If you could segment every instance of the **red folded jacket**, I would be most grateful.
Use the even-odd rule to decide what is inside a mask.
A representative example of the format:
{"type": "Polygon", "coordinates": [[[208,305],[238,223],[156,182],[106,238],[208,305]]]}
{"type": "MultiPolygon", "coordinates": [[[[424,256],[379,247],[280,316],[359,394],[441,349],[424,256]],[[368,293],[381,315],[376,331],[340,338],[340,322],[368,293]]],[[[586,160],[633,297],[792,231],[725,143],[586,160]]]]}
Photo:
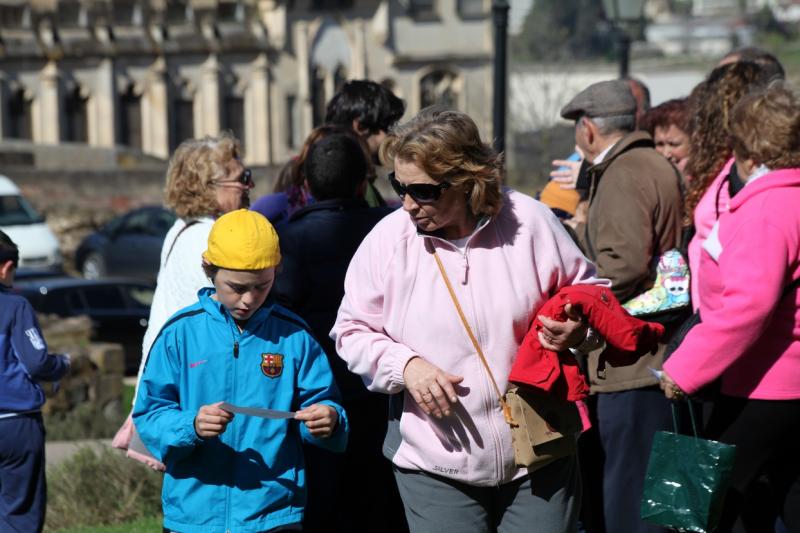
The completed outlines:
{"type": "Polygon", "coordinates": [[[576,285],[563,288],[545,303],[538,312],[519,349],[509,377],[509,381],[534,387],[544,393],[558,396],[571,401],[582,400],[589,394],[589,386],[573,354],[568,350],[558,353],[542,348],[537,334],[543,327],[539,315],[562,321],[566,320],[565,305],[570,304],[584,316],[591,327],[605,339],[607,347],[602,356],[613,366],[620,366],[634,363],[642,354],[655,352],[658,347],[658,342],[664,333],[664,326],[644,321],[630,316],[608,288],[592,285],[576,285]]]}

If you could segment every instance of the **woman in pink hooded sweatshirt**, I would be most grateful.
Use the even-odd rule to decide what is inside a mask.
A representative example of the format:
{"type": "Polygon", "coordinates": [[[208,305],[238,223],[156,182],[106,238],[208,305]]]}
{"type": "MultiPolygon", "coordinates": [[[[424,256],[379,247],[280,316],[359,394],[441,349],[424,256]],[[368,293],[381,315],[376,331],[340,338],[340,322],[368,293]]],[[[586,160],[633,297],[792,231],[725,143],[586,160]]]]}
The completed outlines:
{"type": "Polygon", "coordinates": [[[778,86],[746,96],[733,108],[730,128],[732,144],[740,177],[747,183],[730,202],[730,210],[720,216],[703,245],[700,263],[700,314],[703,321],[689,332],[677,351],[665,362],[662,386],[669,399],[693,394],[719,378],[722,390],[714,404],[706,432],[710,438],[738,446],[732,486],[727,495],[720,532],[730,531],[740,514],[747,532],[773,531],[776,513],[781,513],[790,531],[799,531],[800,505],[798,491],[788,489],[797,482],[800,469],[797,448],[800,437],[800,293],[796,285],[800,275],[800,102],[788,89],[778,86]],[[756,501],[749,492],[760,475],[767,474],[772,489],[766,506],[763,500],[756,501]]]}
{"type": "MultiPolygon", "coordinates": [[[[412,533],[457,533],[522,532],[563,533],[576,531],[580,494],[580,480],[575,455],[563,457],[533,472],[515,465],[510,426],[505,421],[495,386],[504,395],[513,360],[537,310],[562,287],[578,283],[605,284],[548,208],[527,196],[501,187],[502,157],[481,140],[476,124],[464,113],[427,111],[391,132],[381,147],[381,159],[395,170],[389,178],[404,207],[383,219],[364,240],[350,264],[345,281],[345,294],[332,333],[338,352],[353,373],[360,374],[370,390],[395,395],[383,453],[391,460],[412,533]],[[458,314],[437,263],[438,257],[492,373],[486,370],[458,314]]],[[[584,343],[588,328],[572,313],[571,319],[561,323],[542,318],[545,328],[539,337],[545,348],[560,351],[584,343]]],[[[382,524],[371,524],[368,530],[382,531],[382,524]]]]}

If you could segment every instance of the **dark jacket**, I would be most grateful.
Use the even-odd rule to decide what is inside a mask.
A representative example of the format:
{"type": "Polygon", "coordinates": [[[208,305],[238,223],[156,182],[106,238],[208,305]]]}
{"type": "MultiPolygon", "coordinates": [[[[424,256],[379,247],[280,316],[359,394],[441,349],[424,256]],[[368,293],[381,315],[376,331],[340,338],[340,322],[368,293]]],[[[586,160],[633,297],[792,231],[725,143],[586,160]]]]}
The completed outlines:
{"type": "MultiPolygon", "coordinates": [[[[587,257],[595,262],[599,275],[610,280],[612,292],[623,303],[651,288],[655,277],[655,266],[661,254],[679,246],[682,226],[681,176],[668,160],[656,152],[651,138],[646,132],[634,132],[627,135],[616,144],[602,162],[589,168],[590,188],[588,222],[575,228],[580,244],[587,257]]],[[[596,374],[599,353],[590,354],[589,364],[592,392],[610,392],[639,388],[656,384],[658,380],[649,373],[648,367],[660,368],[663,361],[663,346],[655,356],[644,356],[634,365],[606,369],[605,376],[596,374]]]]}
{"type": "Polygon", "coordinates": [[[64,356],[49,354],[33,309],[28,301],[21,296],[8,293],[4,288],[0,286],[0,416],[38,410],[45,401],[44,393],[37,381],[57,381],[69,370],[69,363],[64,356]]]}
{"type": "Polygon", "coordinates": [[[327,354],[345,403],[354,398],[367,393],[361,379],[348,371],[344,362],[336,355],[335,346],[329,335],[344,294],[344,278],[351,259],[364,238],[379,220],[393,210],[385,207],[370,208],[363,199],[343,199],[316,202],[294,213],[286,223],[277,227],[282,255],[282,260],[272,293],[275,300],[301,316],[309,325],[315,337],[327,354]]]}

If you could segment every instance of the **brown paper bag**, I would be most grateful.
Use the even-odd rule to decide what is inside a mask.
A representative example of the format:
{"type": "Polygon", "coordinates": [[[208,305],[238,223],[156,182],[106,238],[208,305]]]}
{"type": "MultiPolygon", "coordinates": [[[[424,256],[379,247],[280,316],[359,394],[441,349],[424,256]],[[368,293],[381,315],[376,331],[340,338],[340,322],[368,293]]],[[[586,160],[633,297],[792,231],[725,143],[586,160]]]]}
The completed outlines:
{"type": "Polygon", "coordinates": [[[516,464],[534,471],[556,460],[576,453],[577,436],[582,430],[581,418],[575,403],[540,394],[524,387],[513,386],[506,395],[506,401],[510,406],[515,424],[511,428],[516,464]]]}

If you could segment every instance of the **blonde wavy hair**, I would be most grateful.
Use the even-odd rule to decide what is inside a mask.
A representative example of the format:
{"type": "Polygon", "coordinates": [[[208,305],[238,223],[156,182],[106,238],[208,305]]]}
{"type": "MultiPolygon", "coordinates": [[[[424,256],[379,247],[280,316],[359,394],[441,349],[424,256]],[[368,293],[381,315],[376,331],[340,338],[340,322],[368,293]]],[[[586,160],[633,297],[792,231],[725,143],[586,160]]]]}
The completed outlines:
{"type": "Polygon", "coordinates": [[[380,147],[379,156],[384,165],[393,167],[395,159],[411,162],[417,165],[435,181],[449,181],[454,188],[466,191],[468,205],[475,216],[492,216],[498,213],[502,207],[501,185],[503,169],[503,156],[481,140],[479,131],[475,123],[467,114],[457,111],[424,110],[407,123],[393,127],[380,147]]]}
{"type": "Polygon", "coordinates": [[[765,90],[748,95],[739,101],[732,111],[730,125],[731,143],[736,158],[748,158],[773,170],[800,167],[800,103],[797,96],[782,83],[775,83],[765,90]]]}
{"type": "Polygon", "coordinates": [[[220,211],[213,182],[226,176],[226,164],[235,159],[239,159],[241,155],[240,142],[231,134],[226,132],[217,137],[206,136],[200,139],[189,139],[180,144],[170,160],[166,175],[165,202],[180,218],[191,218],[216,215],[220,211]]]}

